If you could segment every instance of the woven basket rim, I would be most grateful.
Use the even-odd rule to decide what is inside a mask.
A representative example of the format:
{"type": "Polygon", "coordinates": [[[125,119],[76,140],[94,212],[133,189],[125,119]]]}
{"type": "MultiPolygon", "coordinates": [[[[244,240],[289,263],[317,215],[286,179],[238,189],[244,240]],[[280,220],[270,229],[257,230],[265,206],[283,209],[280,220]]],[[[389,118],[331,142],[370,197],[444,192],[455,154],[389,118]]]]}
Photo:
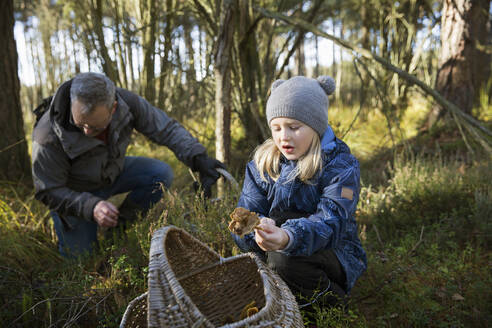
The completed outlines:
{"type": "Polygon", "coordinates": [[[132,314],[133,309],[138,302],[144,298],[147,298],[148,294],[148,291],[147,291],[142,294],[138,296],[131,301],[130,302],[125,310],[125,311],[121,320],[120,325],[119,327],[122,328],[126,326],[128,320],[132,314]]]}
{"type": "MultiPolygon", "coordinates": [[[[185,230],[172,225],[170,225],[159,229],[155,232],[155,236],[162,239],[160,243],[155,247],[153,252],[148,256],[155,256],[162,255],[170,270],[165,270],[164,272],[168,280],[169,286],[174,296],[174,299],[181,309],[191,307],[192,311],[199,314],[202,319],[201,323],[211,327],[214,326],[196,305],[183,287],[176,276],[168,260],[169,259],[167,251],[165,246],[167,237],[170,233],[175,232],[181,233],[194,241],[211,253],[216,256],[219,261],[223,258],[207,245],[196,238],[185,230]],[[176,297],[176,293],[182,292],[183,297],[181,298],[176,297]],[[178,289],[174,288],[179,285],[178,289]]],[[[157,244],[153,239],[151,244],[157,244]]]]}
{"type": "MultiPolygon", "coordinates": [[[[277,327],[287,327],[282,323],[287,323],[292,327],[303,327],[302,320],[294,297],[283,280],[273,271],[254,253],[243,253],[225,258],[221,257],[217,252],[185,230],[175,226],[166,226],[154,231],[149,252],[149,273],[148,290],[134,299],[129,303],[120,323],[120,328],[133,328],[127,325],[134,322],[133,313],[142,313],[141,302],[145,298],[147,302],[147,325],[162,324],[159,318],[168,315],[163,312],[165,304],[173,304],[171,310],[175,317],[182,316],[179,326],[184,328],[183,323],[189,327],[212,328],[277,327]],[[215,317],[205,315],[193,300],[188,293],[193,291],[187,289],[193,281],[186,281],[196,275],[205,272],[207,276],[215,273],[206,271],[216,269],[218,265],[225,265],[247,259],[251,261],[247,268],[240,263],[233,265],[225,271],[220,270],[225,276],[240,274],[243,268],[255,282],[254,286],[256,295],[255,300],[263,305],[258,312],[248,317],[226,324],[220,324],[215,317]],[[173,239],[167,240],[168,234],[173,232],[177,233],[176,241],[181,248],[181,242],[188,246],[195,256],[190,255],[190,270],[186,271],[187,265],[186,253],[175,253],[170,258],[168,252],[174,248],[173,239]],[[166,303],[153,308],[151,313],[151,304],[158,305],[163,298],[161,292],[165,293],[166,303]],[[259,300],[261,293],[265,299],[259,300]],[[177,271],[181,277],[175,276],[177,271]]],[[[227,303],[228,294],[223,294],[220,299],[227,303]]]]}
{"type": "Polygon", "coordinates": [[[259,261],[262,261],[253,253],[244,253],[225,259],[225,261],[230,262],[237,261],[248,257],[252,259],[255,263],[257,267],[257,271],[260,276],[262,282],[263,288],[263,292],[265,299],[265,305],[255,314],[238,321],[228,324],[219,327],[234,328],[240,326],[242,327],[246,324],[252,323],[265,314],[272,305],[273,301],[270,293],[271,291],[271,287],[267,279],[268,276],[264,269],[259,267],[259,261]]]}
{"type": "MultiPolygon", "coordinates": [[[[251,253],[244,253],[229,257],[221,260],[219,265],[228,265],[226,264],[242,260],[246,258],[252,259],[257,268],[257,271],[260,276],[263,288],[263,294],[265,298],[265,305],[255,314],[241,320],[228,324],[219,327],[228,327],[232,328],[238,326],[242,326],[246,323],[249,323],[258,319],[259,316],[263,316],[268,309],[272,306],[273,301],[271,295],[271,287],[267,280],[268,276],[265,269],[259,267],[259,261],[261,261],[255,254],[251,253]]],[[[199,272],[200,274],[210,270],[214,270],[217,266],[213,266],[199,272]]],[[[184,294],[191,300],[190,296],[186,293],[186,289],[182,288],[184,294]]],[[[206,316],[197,308],[201,315],[206,318],[206,316]]],[[[180,280],[178,277],[177,279],[178,283],[180,280]]],[[[190,278],[189,275],[186,279],[190,278]]]]}
{"type": "Polygon", "coordinates": [[[171,225],[169,225],[164,227],[160,228],[153,233],[152,240],[160,237],[163,239],[163,243],[161,244],[154,243],[154,246],[151,240],[151,247],[149,251],[149,258],[155,255],[159,255],[159,252],[165,254],[167,260],[167,255],[165,245],[165,241],[168,234],[172,232],[177,232],[181,233],[185,235],[201,246],[214,255],[219,259],[222,257],[214,250],[206,244],[201,241],[185,230],[181,228],[171,225]]]}
{"type": "MultiPolygon", "coordinates": [[[[264,268],[261,266],[259,257],[253,253],[244,253],[226,258],[221,257],[221,256],[207,245],[196,238],[185,230],[174,226],[168,226],[161,228],[163,236],[162,249],[167,262],[168,256],[165,244],[165,238],[172,232],[178,232],[183,234],[197,242],[210,251],[217,255],[218,259],[219,265],[224,265],[247,258],[250,258],[255,264],[263,286],[263,294],[265,298],[265,305],[256,314],[241,320],[221,326],[231,328],[242,326],[246,324],[252,323],[258,319],[258,317],[265,315],[268,310],[272,305],[274,300],[272,299],[271,294],[273,293],[268,279],[269,276],[264,268]]],[[[178,286],[184,297],[194,310],[196,310],[204,319],[204,321],[214,326],[196,305],[183,287],[180,282],[180,277],[176,277],[174,270],[171,270],[167,273],[171,288],[175,293],[174,286],[178,286]],[[177,285],[174,284],[170,282],[177,282],[177,285]]],[[[176,298],[176,302],[181,306],[185,306],[182,301],[176,298]]],[[[201,273],[215,268],[214,266],[199,272],[201,273]]]]}

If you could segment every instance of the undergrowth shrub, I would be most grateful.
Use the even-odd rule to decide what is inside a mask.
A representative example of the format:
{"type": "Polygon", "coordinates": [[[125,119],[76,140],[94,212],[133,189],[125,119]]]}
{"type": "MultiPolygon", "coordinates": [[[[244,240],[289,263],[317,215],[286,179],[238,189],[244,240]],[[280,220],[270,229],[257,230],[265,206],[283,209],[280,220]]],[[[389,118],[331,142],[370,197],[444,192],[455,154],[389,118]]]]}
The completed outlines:
{"type": "MultiPolygon", "coordinates": [[[[467,230],[472,225],[481,224],[478,222],[472,223],[472,214],[476,211],[477,199],[483,204],[488,203],[482,200],[490,196],[489,183],[492,179],[492,172],[489,164],[479,164],[468,167],[459,162],[445,163],[442,159],[426,160],[418,158],[408,161],[397,159],[389,170],[391,175],[387,185],[376,188],[366,186],[362,188],[359,206],[361,222],[365,222],[366,218],[371,218],[371,224],[376,225],[382,236],[387,237],[396,234],[404,233],[408,229],[448,220],[451,225],[456,224],[467,230]]],[[[486,205],[480,205],[481,211],[487,209],[486,205]]]]}
{"type": "Polygon", "coordinates": [[[0,322],[2,327],[57,327],[62,325],[85,327],[94,326],[94,322],[104,321],[105,313],[116,312],[112,303],[108,299],[112,292],[106,290],[93,288],[93,282],[96,275],[91,273],[92,269],[91,261],[66,261],[59,255],[55,241],[53,228],[49,223],[48,211],[35,200],[31,191],[22,186],[2,185],[0,197],[0,295],[0,322]]]}
{"type": "MultiPolygon", "coordinates": [[[[492,283],[490,272],[492,227],[492,164],[488,161],[465,164],[437,157],[433,159],[416,158],[395,160],[385,171],[385,184],[363,185],[357,215],[361,240],[368,256],[368,269],[358,281],[351,294],[348,310],[318,308],[315,324],[319,327],[453,327],[469,326],[486,327],[491,320],[492,297],[488,291],[492,283]]],[[[186,176],[176,188],[164,192],[163,199],[152,208],[145,218],[139,218],[124,231],[101,231],[100,249],[89,257],[68,261],[58,255],[55,236],[48,210],[33,198],[32,191],[13,185],[1,186],[0,205],[0,327],[117,327],[129,302],[147,290],[148,257],[152,233],[166,225],[174,225],[184,229],[214,249],[223,257],[239,253],[227,228],[229,217],[237,202],[240,191],[227,187],[224,198],[205,200],[190,187],[190,176],[186,176]]]]}
{"type": "Polygon", "coordinates": [[[238,194],[233,192],[227,192],[222,199],[217,199],[205,200],[200,194],[196,194],[189,191],[175,191],[165,191],[162,200],[148,213],[146,222],[149,224],[149,230],[152,232],[160,227],[171,225],[181,228],[185,230],[201,241],[205,243],[224,257],[235,255],[238,251],[228,229],[229,215],[233,210],[237,201],[238,194]]]}
{"type": "Polygon", "coordinates": [[[346,311],[340,307],[324,308],[320,308],[319,306],[315,306],[314,308],[316,316],[315,322],[307,322],[307,327],[311,324],[319,328],[333,328],[356,327],[366,327],[366,322],[361,316],[350,309],[346,311]]]}
{"type": "Polygon", "coordinates": [[[353,302],[372,326],[433,327],[462,327],[469,326],[486,327],[491,318],[492,298],[483,288],[492,283],[488,268],[491,260],[490,245],[492,210],[491,184],[492,176],[491,163],[487,160],[466,165],[458,161],[446,161],[437,157],[429,159],[396,160],[389,170],[390,178],[386,185],[375,187],[365,185],[362,189],[358,217],[361,228],[361,238],[368,255],[368,270],[358,282],[354,290],[353,302]]]}

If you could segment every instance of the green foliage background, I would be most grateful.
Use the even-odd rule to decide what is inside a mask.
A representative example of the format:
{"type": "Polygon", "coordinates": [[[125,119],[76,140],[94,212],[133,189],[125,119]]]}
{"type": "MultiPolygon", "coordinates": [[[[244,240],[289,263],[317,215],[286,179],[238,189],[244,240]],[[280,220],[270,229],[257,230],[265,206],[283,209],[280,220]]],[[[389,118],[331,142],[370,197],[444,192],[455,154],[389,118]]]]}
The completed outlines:
{"type": "MultiPolygon", "coordinates": [[[[378,152],[371,149],[372,140],[381,140],[383,132],[375,128],[380,120],[368,120],[365,130],[357,126],[346,137],[356,154],[360,154],[362,173],[362,189],[357,215],[360,237],[368,255],[369,267],[353,289],[348,312],[337,309],[319,309],[316,323],[320,327],[486,327],[491,318],[492,298],[488,291],[491,285],[490,264],[492,260],[490,250],[492,231],[492,166],[489,158],[471,157],[457,135],[439,143],[439,147],[430,147],[416,156],[412,149],[420,149],[429,141],[407,139],[407,146],[378,152]],[[360,133],[369,134],[364,139],[360,133]]],[[[64,260],[57,254],[55,233],[47,209],[33,198],[32,191],[15,184],[3,184],[0,199],[0,303],[0,321],[4,327],[117,327],[129,302],[147,290],[148,253],[152,234],[156,229],[170,224],[183,228],[226,257],[239,253],[227,230],[228,215],[235,206],[239,192],[228,184],[225,198],[205,201],[191,189],[192,178],[188,170],[166,149],[149,144],[143,137],[137,136],[130,150],[131,155],[151,156],[169,161],[176,173],[175,184],[145,218],[140,218],[126,231],[114,235],[101,233],[101,246],[98,254],[75,261],[64,260]]],[[[334,108],[331,122],[340,132],[347,128],[342,110],[334,108]]],[[[236,174],[236,179],[241,182],[245,161],[236,174]]],[[[435,131],[434,140],[441,132],[435,131]]]]}
{"type": "MultiPolygon", "coordinates": [[[[260,16],[256,6],[308,21],[333,34],[372,51],[430,85],[434,85],[438,64],[439,38],[434,31],[442,5],[442,1],[388,1],[384,0],[340,1],[254,1],[242,1],[238,9],[231,58],[232,103],[231,158],[228,169],[241,183],[244,167],[254,148],[265,136],[264,106],[272,80],[299,74],[312,76],[328,74],[340,81],[337,93],[330,98],[329,120],[337,135],[345,140],[361,162],[362,188],[357,216],[361,241],[368,254],[369,267],[353,289],[348,311],[337,309],[319,309],[314,323],[319,327],[487,327],[492,320],[491,268],[492,204],[492,175],[490,155],[483,155],[469,135],[468,148],[457,128],[448,118],[425,133],[419,131],[433,104],[414,87],[394,74],[353,53],[329,66],[307,66],[302,58],[305,45],[311,46],[319,40],[311,33],[260,16]]],[[[172,153],[136,134],[127,154],[157,158],[170,164],[175,172],[174,185],[146,217],[138,219],[126,232],[101,233],[100,250],[92,256],[73,261],[64,260],[57,252],[55,232],[47,208],[34,199],[33,190],[9,180],[0,182],[0,327],[117,327],[129,302],[147,290],[148,254],[152,233],[168,223],[184,228],[225,257],[239,253],[227,231],[228,215],[235,206],[240,192],[228,185],[225,198],[205,201],[191,187],[193,179],[188,170],[172,153]]],[[[215,85],[213,52],[220,23],[220,1],[160,1],[133,0],[107,1],[43,0],[38,2],[17,0],[16,20],[24,25],[25,47],[29,49],[36,83],[20,88],[26,135],[32,132],[32,109],[45,97],[53,94],[58,84],[84,69],[103,72],[114,79],[118,85],[140,94],[178,120],[214,154],[215,146],[215,85]],[[150,34],[151,26],[155,27],[156,41],[150,34]],[[104,39],[113,34],[116,40],[104,39]],[[132,60],[141,55],[147,59],[132,60]]],[[[479,93],[479,101],[471,114],[490,128],[492,78],[479,93]]]]}

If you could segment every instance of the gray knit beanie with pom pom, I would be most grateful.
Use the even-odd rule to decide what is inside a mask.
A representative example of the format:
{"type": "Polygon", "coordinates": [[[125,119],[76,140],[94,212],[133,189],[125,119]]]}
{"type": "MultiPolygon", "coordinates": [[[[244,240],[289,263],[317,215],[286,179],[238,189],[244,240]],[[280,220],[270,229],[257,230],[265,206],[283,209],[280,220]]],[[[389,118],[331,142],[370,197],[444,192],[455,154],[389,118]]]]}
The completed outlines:
{"type": "Polygon", "coordinates": [[[330,76],[321,76],[316,79],[300,76],[296,76],[286,80],[276,80],[271,87],[271,94],[267,102],[266,109],[267,120],[269,125],[272,119],[279,117],[286,117],[298,120],[306,124],[315,130],[321,137],[328,126],[328,117],[327,113],[329,102],[327,97],[335,91],[335,81],[330,76]]]}

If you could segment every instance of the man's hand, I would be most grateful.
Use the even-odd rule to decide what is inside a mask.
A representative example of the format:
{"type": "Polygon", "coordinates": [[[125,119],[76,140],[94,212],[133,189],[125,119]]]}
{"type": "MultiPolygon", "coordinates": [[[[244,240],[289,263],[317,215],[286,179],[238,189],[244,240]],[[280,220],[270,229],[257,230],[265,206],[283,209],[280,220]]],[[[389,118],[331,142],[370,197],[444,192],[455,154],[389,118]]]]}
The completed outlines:
{"type": "Polygon", "coordinates": [[[221,162],[216,159],[211,158],[204,154],[200,154],[194,158],[194,170],[198,170],[200,174],[200,181],[202,188],[204,192],[204,196],[207,198],[211,196],[211,188],[215,183],[220,176],[220,175],[215,168],[221,168],[226,169],[225,165],[221,162]]]}
{"type": "Polygon", "coordinates": [[[93,216],[98,225],[102,227],[114,227],[117,225],[118,221],[119,212],[117,208],[112,203],[105,201],[99,201],[94,208],[93,212],[93,216]]]}
{"type": "Polygon", "coordinates": [[[289,241],[289,236],[285,230],[276,226],[275,225],[273,220],[269,218],[263,218],[260,223],[257,227],[261,229],[255,229],[255,240],[258,245],[262,250],[267,251],[272,251],[281,250],[285,248],[289,241]]]}

